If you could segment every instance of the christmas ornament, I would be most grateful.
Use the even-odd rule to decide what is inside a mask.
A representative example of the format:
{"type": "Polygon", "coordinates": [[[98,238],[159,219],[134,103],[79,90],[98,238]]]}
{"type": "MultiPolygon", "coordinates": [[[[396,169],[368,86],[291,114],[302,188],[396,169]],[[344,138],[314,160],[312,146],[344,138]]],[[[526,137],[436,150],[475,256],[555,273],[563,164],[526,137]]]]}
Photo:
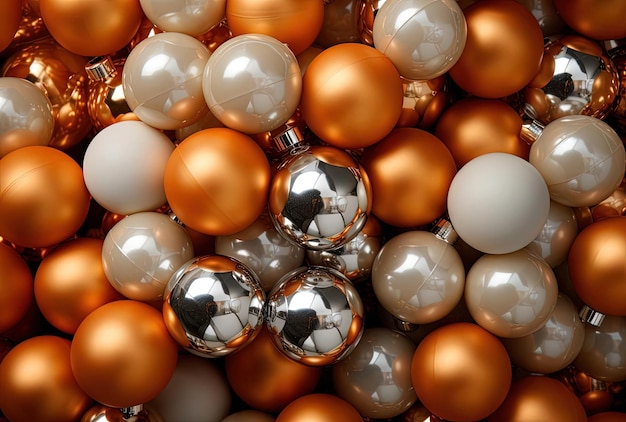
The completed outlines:
{"type": "Polygon", "coordinates": [[[608,197],[592,208],[591,211],[593,221],[597,221],[605,218],[622,216],[626,216],[626,177],[617,189],[608,197]]]}
{"type": "Polygon", "coordinates": [[[13,248],[4,243],[0,243],[0,306],[3,310],[0,319],[0,333],[4,333],[16,326],[26,315],[33,301],[33,278],[31,271],[23,257],[13,248]]]}
{"type": "Polygon", "coordinates": [[[199,36],[210,30],[224,18],[225,14],[226,0],[183,0],[163,2],[159,0],[139,0],[143,12],[147,18],[159,28],[166,32],[174,32],[183,33],[195,37],[199,36]]]}
{"type": "Polygon", "coordinates": [[[419,401],[430,411],[441,418],[454,421],[479,420],[485,418],[497,409],[504,400],[511,383],[512,375],[509,358],[505,348],[496,337],[477,325],[469,323],[451,323],[433,331],[420,342],[413,356],[410,369],[412,382],[419,401]]]}
{"type": "Polygon", "coordinates": [[[82,417],[80,422],[165,422],[160,416],[140,405],[119,409],[98,404],[91,407],[82,417]]]}
{"type": "Polygon", "coordinates": [[[252,409],[246,409],[232,413],[222,420],[221,422],[274,422],[275,420],[274,416],[268,413],[267,413],[252,409]]]}
{"type": "Polygon", "coordinates": [[[339,420],[346,422],[361,422],[363,419],[357,410],[346,401],[330,394],[322,393],[316,393],[303,396],[295,400],[279,413],[275,422],[295,422],[305,420],[319,422],[329,422],[339,420]]]}
{"type": "Polygon", "coordinates": [[[603,381],[610,382],[618,382],[626,380],[626,362],[623,351],[626,346],[626,317],[606,315],[603,320],[600,326],[595,326],[591,324],[585,324],[585,336],[582,348],[573,363],[576,368],[593,378],[603,381]]]}
{"type": "Polygon", "coordinates": [[[180,345],[190,352],[203,357],[221,357],[234,352],[250,342],[256,335],[263,321],[263,312],[266,296],[255,274],[234,258],[217,255],[209,255],[194,258],[183,265],[173,274],[165,290],[163,309],[164,318],[167,328],[180,345]]]}
{"type": "Polygon", "coordinates": [[[360,39],[357,20],[357,2],[353,0],[334,0],[324,2],[324,9],[322,26],[315,40],[314,45],[320,46],[324,49],[337,44],[360,42],[360,39]]]}
{"type": "Polygon", "coordinates": [[[562,371],[556,374],[556,378],[562,382],[577,396],[585,409],[587,415],[592,415],[614,409],[619,399],[619,394],[623,390],[619,383],[612,383],[596,379],[577,369],[574,365],[570,365],[562,371]]]}
{"type": "Polygon", "coordinates": [[[624,422],[626,419],[626,413],[622,412],[602,412],[589,417],[588,422],[624,422]]]}
{"type": "Polygon", "coordinates": [[[22,0],[9,0],[2,3],[0,7],[0,14],[1,18],[0,23],[0,52],[7,48],[13,40],[15,35],[19,28],[22,9],[22,0]]]}
{"type": "Polygon", "coordinates": [[[363,304],[357,291],[349,280],[340,273],[332,269],[324,267],[302,267],[284,276],[273,288],[268,295],[266,322],[272,339],[279,350],[294,361],[313,366],[323,366],[336,363],[350,354],[359,342],[364,329],[364,318],[363,304]]]}
{"type": "Polygon", "coordinates": [[[416,127],[422,129],[430,129],[440,117],[448,105],[450,99],[449,90],[449,78],[445,75],[425,81],[416,81],[402,80],[404,92],[403,106],[400,118],[396,124],[396,127],[416,127]]]}
{"type": "Polygon", "coordinates": [[[626,29],[622,18],[626,13],[626,5],[619,1],[614,0],[598,4],[592,1],[586,0],[576,0],[572,1],[554,0],[554,4],[558,13],[568,26],[584,36],[599,40],[621,39],[626,37],[626,29]]]}
{"type": "Polygon", "coordinates": [[[540,0],[536,1],[532,0],[516,0],[529,9],[538,22],[542,30],[544,37],[559,36],[567,31],[567,26],[557,11],[553,0],[540,0]]]}
{"type": "Polygon", "coordinates": [[[604,46],[614,64],[618,74],[620,89],[616,100],[612,111],[610,111],[609,118],[613,127],[622,134],[626,133],[626,39],[620,40],[610,40],[604,42],[604,46]]]}
{"type": "Polygon", "coordinates": [[[374,20],[380,9],[387,0],[356,0],[357,18],[357,27],[359,32],[360,42],[370,46],[374,46],[373,33],[374,20]]]}

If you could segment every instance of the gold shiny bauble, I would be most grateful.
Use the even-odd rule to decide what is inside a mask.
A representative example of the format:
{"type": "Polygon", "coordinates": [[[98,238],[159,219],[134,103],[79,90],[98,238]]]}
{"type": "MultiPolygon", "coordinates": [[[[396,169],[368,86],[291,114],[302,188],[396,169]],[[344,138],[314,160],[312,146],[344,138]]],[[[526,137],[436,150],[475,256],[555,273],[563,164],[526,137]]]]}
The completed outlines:
{"type": "Polygon", "coordinates": [[[583,302],[595,310],[607,315],[626,316],[626,259],[626,216],[620,216],[603,219],[594,222],[581,231],[575,239],[570,249],[568,260],[569,271],[573,286],[577,294],[583,302]]]}
{"type": "Polygon", "coordinates": [[[443,419],[454,421],[476,421],[485,418],[497,409],[504,400],[512,379],[511,364],[506,350],[497,338],[476,324],[459,322],[448,324],[434,330],[420,342],[413,356],[411,367],[412,382],[420,402],[429,410],[443,419]]]}
{"type": "Polygon", "coordinates": [[[403,104],[403,86],[398,72],[393,64],[385,55],[374,48],[363,44],[353,43],[341,43],[324,50],[313,59],[304,74],[302,85],[301,110],[303,119],[309,127],[320,139],[336,147],[347,149],[356,149],[369,146],[379,141],[393,129],[401,115],[403,104]]]}
{"type": "Polygon", "coordinates": [[[346,401],[330,394],[322,393],[316,393],[307,395],[293,401],[277,415],[276,422],[334,422],[338,421],[347,422],[362,422],[363,419],[356,409],[346,401]]]}
{"type": "Polygon", "coordinates": [[[11,44],[18,29],[20,24],[22,7],[22,0],[4,0],[0,5],[0,53],[11,44]]]}
{"type": "Polygon", "coordinates": [[[54,148],[45,146],[27,146],[11,152],[2,158],[0,169],[0,234],[8,240],[20,246],[35,248],[55,245],[76,233],[86,219],[90,202],[90,196],[85,185],[81,168],[70,156],[54,148]]]}
{"type": "Polygon", "coordinates": [[[501,406],[488,418],[488,422],[516,422],[539,421],[562,422],[586,422],[587,418],[583,406],[574,394],[562,383],[555,379],[544,376],[525,376],[513,382],[506,398],[501,406]]]}
{"type": "Polygon", "coordinates": [[[119,300],[102,305],[87,316],[81,323],[76,331],[71,344],[70,357],[72,371],[78,383],[85,392],[95,400],[108,406],[120,408],[129,407],[148,402],[158,395],[168,383],[176,367],[178,350],[177,344],[169,334],[160,312],[146,303],[129,300],[119,300]]]}
{"type": "Polygon", "coordinates": [[[22,0],[21,21],[11,43],[1,54],[11,54],[25,45],[45,37],[49,37],[48,31],[39,13],[39,0],[22,0]]]}
{"type": "Polygon", "coordinates": [[[621,0],[607,0],[600,2],[589,0],[553,0],[557,11],[566,24],[582,35],[598,40],[609,40],[626,38],[626,26],[624,22],[624,16],[626,16],[626,3],[621,0]]]}
{"type": "Polygon", "coordinates": [[[124,299],[110,284],[104,273],[102,259],[102,240],[93,238],[79,238],[67,242],[53,249],[42,261],[35,274],[34,287],[36,301],[43,315],[54,327],[68,334],[74,334],[78,326],[87,315],[97,308],[109,302],[124,299]]]}
{"type": "Polygon", "coordinates": [[[444,111],[435,127],[434,134],[448,147],[454,158],[458,168],[477,156],[494,152],[500,152],[512,154],[528,160],[530,146],[519,138],[522,125],[522,120],[515,110],[506,102],[495,99],[485,99],[468,97],[457,101],[444,111]]]}
{"type": "Polygon", "coordinates": [[[40,11],[45,24],[53,38],[66,49],[82,56],[96,56],[114,53],[127,45],[131,40],[139,28],[143,15],[139,0],[93,0],[89,1],[75,0],[40,0],[40,11]]]}
{"type": "Polygon", "coordinates": [[[170,206],[179,219],[186,225],[199,232],[211,235],[228,235],[238,232],[254,222],[263,211],[266,205],[270,179],[270,168],[269,163],[262,149],[248,136],[229,128],[212,128],[199,131],[185,139],[174,151],[170,157],[166,166],[164,180],[165,193],[170,206]]]}
{"type": "Polygon", "coordinates": [[[44,422],[77,421],[86,410],[92,405],[92,401],[79,386],[74,378],[70,364],[70,340],[50,335],[31,337],[16,346],[0,362],[0,408],[10,422],[44,422]]]}
{"type": "Polygon", "coordinates": [[[16,250],[4,243],[0,243],[0,308],[2,311],[0,314],[0,333],[4,333],[17,325],[27,313],[33,301],[33,277],[29,268],[25,260],[20,256],[16,250]]]}
{"type": "Polygon", "coordinates": [[[234,392],[246,403],[255,409],[268,412],[276,412],[281,410],[292,401],[306,394],[312,393],[319,383],[322,373],[322,368],[309,366],[293,361],[282,354],[275,346],[266,328],[259,328],[259,334],[244,348],[225,357],[225,368],[229,383],[234,392]]]}
{"type": "Polygon", "coordinates": [[[410,228],[428,224],[440,216],[446,209],[447,191],[456,172],[456,166],[450,152],[438,138],[426,131],[415,128],[399,128],[394,130],[380,142],[365,150],[361,159],[361,163],[370,179],[373,195],[372,211],[381,221],[394,226],[410,228]]]}
{"type": "Polygon", "coordinates": [[[313,44],[322,27],[324,16],[324,3],[320,0],[228,0],[226,4],[226,19],[233,36],[254,33],[268,35],[273,37],[284,43],[297,55],[313,44]]]}
{"type": "Polygon", "coordinates": [[[486,98],[502,98],[517,92],[526,86],[539,70],[544,46],[542,31],[537,20],[528,9],[514,0],[487,0],[474,3],[464,9],[468,30],[466,45],[460,58],[448,73],[457,85],[465,91],[476,96],[486,98]]]}

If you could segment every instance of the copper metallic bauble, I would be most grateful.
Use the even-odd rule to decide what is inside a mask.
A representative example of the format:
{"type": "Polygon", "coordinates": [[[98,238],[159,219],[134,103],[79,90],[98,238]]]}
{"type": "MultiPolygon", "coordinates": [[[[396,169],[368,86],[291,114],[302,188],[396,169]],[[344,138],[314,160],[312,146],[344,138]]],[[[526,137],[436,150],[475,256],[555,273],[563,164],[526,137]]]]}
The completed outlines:
{"type": "Polygon", "coordinates": [[[553,0],[557,11],[565,22],[577,32],[583,35],[594,39],[601,40],[621,39],[626,37],[626,28],[622,17],[626,15],[626,4],[619,0],[612,0],[599,3],[592,0],[576,0],[572,1],[564,0],[553,0]]]}
{"type": "Polygon", "coordinates": [[[0,53],[11,44],[19,27],[22,9],[22,0],[5,0],[0,6],[0,53]]]}
{"type": "Polygon", "coordinates": [[[529,9],[538,22],[542,30],[544,37],[557,36],[566,32],[567,30],[567,26],[557,11],[553,0],[516,0],[529,9]]]}
{"type": "Polygon", "coordinates": [[[0,307],[2,311],[0,318],[0,333],[3,333],[15,327],[26,315],[33,301],[33,277],[31,271],[26,262],[15,249],[4,243],[0,243],[0,307]]]}
{"type": "Polygon", "coordinates": [[[130,421],[137,422],[165,422],[162,418],[150,409],[149,410],[143,406],[136,406],[120,409],[106,406],[100,404],[96,404],[90,408],[85,412],[79,422],[126,422],[130,421]]]}
{"type": "Polygon", "coordinates": [[[314,393],[299,398],[292,402],[277,415],[276,422],[299,422],[303,421],[312,422],[333,422],[337,421],[348,422],[362,422],[362,417],[356,409],[346,401],[330,394],[324,393],[314,393]]]}
{"type": "Polygon", "coordinates": [[[614,409],[620,399],[620,395],[623,391],[623,383],[603,381],[592,377],[578,369],[573,364],[554,375],[562,382],[579,398],[588,415],[593,415],[602,412],[606,412],[614,409]]]}
{"type": "Polygon", "coordinates": [[[324,2],[324,17],[322,26],[318,35],[315,40],[315,45],[325,48],[341,43],[350,42],[360,42],[357,18],[358,9],[356,0],[334,0],[324,2]]]}
{"type": "Polygon", "coordinates": [[[417,127],[423,129],[429,129],[435,124],[449,104],[450,99],[449,88],[449,78],[445,75],[426,81],[413,81],[403,80],[404,97],[403,98],[403,106],[400,118],[396,124],[397,127],[417,127]]]}
{"type": "Polygon", "coordinates": [[[578,369],[591,377],[602,381],[611,382],[617,382],[626,381],[626,317],[606,315],[599,327],[594,326],[589,323],[585,324],[585,332],[583,345],[573,364],[578,369]]]}

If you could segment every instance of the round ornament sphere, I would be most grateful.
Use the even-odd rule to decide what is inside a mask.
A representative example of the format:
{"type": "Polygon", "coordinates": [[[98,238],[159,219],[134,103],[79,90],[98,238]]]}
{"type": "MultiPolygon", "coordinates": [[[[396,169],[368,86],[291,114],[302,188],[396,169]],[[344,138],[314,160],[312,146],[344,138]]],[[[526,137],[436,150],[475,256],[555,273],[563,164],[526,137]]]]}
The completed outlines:
{"type": "Polygon", "coordinates": [[[202,357],[221,357],[234,352],[250,342],[257,334],[257,329],[263,324],[263,312],[266,296],[256,275],[234,258],[217,255],[207,255],[192,259],[180,267],[171,278],[166,288],[163,307],[163,315],[167,328],[180,345],[192,353],[202,357]]]}
{"type": "Polygon", "coordinates": [[[358,292],[351,282],[340,273],[332,269],[324,267],[302,267],[284,276],[268,294],[266,322],[272,339],[279,350],[294,361],[311,366],[323,366],[333,364],[348,356],[360,341],[364,328],[364,308],[358,292]]]}
{"type": "Polygon", "coordinates": [[[400,76],[392,61],[381,52],[372,47],[357,43],[341,43],[324,50],[313,59],[307,68],[303,78],[301,105],[302,117],[312,131],[322,140],[329,144],[340,148],[353,149],[367,147],[379,141],[393,129],[401,115],[403,104],[403,88],[400,76]]]}
{"type": "Polygon", "coordinates": [[[621,39],[626,37],[626,29],[622,17],[626,15],[626,5],[622,2],[618,0],[612,0],[600,3],[595,2],[591,0],[576,0],[572,1],[560,0],[554,0],[554,4],[558,13],[568,26],[572,28],[578,33],[597,40],[606,40],[621,39]]]}
{"type": "Polygon", "coordinates": [[[33,299],[33,277],[31,271],[23,257],[13,248],[4,243],[0,243],[0,306],[3,310],[0,316],[0,333],[4,333],[15,327],[26,315],[31,306],[33,299]]]}
{"type": "Polygon", "coordinates": [[[328,250],[342,246],[355,237],[366,223],[371,206],[371,191],[368,178],[362,168],[346,151],[330,146],[314,146],[298,154],[288,156],[279,164],[270,184],[269,205],[269,215],[277,230],[289,240],[302,247],[315,250],[328,250]]]}
{"type": "Polygon", "coordinates": [[[620,137],[611,126],[598,118],[582,115],[573,115],[559,118],[546,125],[530,149],[529,162],[540,172],[548,187],[551,199],[564,205],[575,207],[593,206],[610,196],[620,185],[626,170],[626,152],[620,137]]]}
{"type": "Polygon", "coordinates": [[[228,128],[212,128],[199,131],[191,135],[178,145],[170,157],[165,168],[164,185],[167,200],[174,213],[186,225],[196,231],[215,236],[232,234],[242,230],[254,222],[261,214],[266,207],[270,181],[270,168],[268,160],[260,146],[249,136],[228,128]]]}
{"type": "Polygon", "coordinates": [[[287,121],[294,113],[299,104],[302,88],[302,74],[295,55],[287,46],[271,36],[259,34],[245,34],[231,38],[219,46],[210,57],[204,69],[202,87],[205,99],[212,114],[227,127],[249,134],[255,134],[274,130],[287,121]]]}
{"type": "Polygon", "coordinates": [[[316,393],[303,396],[293,401],[278,414],[275,422],[296,422],[304,420],[314,422],[330,422],[340,420],[344,422],[362,422],[362,417],[356,409],[348,402],[334,395],[323,393],[316,393]]]}
{"type": "Polygon", "coordinates": [[[202,73],[211,54],[207,47],[194,37],[176,32],[166,32],[156,34],[143,40],[132,49],[126,60],[122,75],[122,82],[127,104],[139,119],[149,125],[159,129],[175,130],[192,124],[198,121],[208,113],[208,107],[204,100],[202,90],[202,73]]]}
{"type": "Polygon", "coordinates": [[[397,128],[382,140],[364,151],[361,162],[371,182],[373,199],[372,213],[383,222],[398,227],[408,228],[422,226],[430,223],[441,216],[446,211],[446,198],[448,190],[457,170],[454,160],[450,152],[439,139],[427,131],[415,128],[397,128]]]}
{"type": "Polygon", "coordinates": [[[18,0],[10,0],[2,3],[0,7],[0,29],[0,53],[11,44],[20,26],[22,7],[22,2],[18,0]]]}
{"type": "Polygon", "coordinates": [[[446,73],[459,59],[464,49],[467,36],[467,25],[461,8],[455,0],[411,0],[407,1],[391,0],[383,3],[374,18],[373,31],[373,46],[391,59],[402,77],[411,80],[431,80],[446,73]]]}
{"type": "Polygon", "coordinates": [[[234,36],[246,34],[261,34],[270,36],[285,44],[297,55],[311,46],[322,28],[324,16],[324,3],[317,0],[232,0],[226,2],[226,17],[229,28],[234,36]]]}
{"type": "Polygon", "coordinates": [[[81,1],[49,0],[39,0],[39,6],[40,12],[46,27],[54,39],[66,49],[82,56],[100,56],[114,53],[123,48],[131,41],[140,26],[143,15],[139,0],[98,0],[85,2],[81,1]]]}
{"type": "Polygon", "coordinates": [[[9,77],[1,77],[0,82],[0,97],[3,101],[0,107],[0,158],[12,151],[21,147],[34,145],[47,146],[52,136],[54,128],[54,117],[51,103],[43,91],[30,81],[21,78],[9,77]]]}
{"type": "Polygon", "coordinates": [[[455,421],[480,420],[488,416],[497,409],[504,400],[511,384],[512,376],[511,364],[505,348],[496,337],[477,325],[470,323],[458,322],[448,324],[434,330],[421,341],[414,352],[410,369],[412,382],[419,401],[430,411],[443,419],[455,421]]]}
{"type": "Polygon", "coordinates": [[[447,196],[447,204],[450,220],[461,239],[476,250],[491,254],[501,254],[516,251],[528,245],[539,235],[549,214],[550,196],[545,181],[535,167],[520,157],[511,154],[495,152],[481,155],[469,161],[457,172],[451,183],[447,196]]]}
{"type": "Polygon", "coordinates": [[[148,19],[156,26],[163,31],[168,32],[176,32],[186,34],[195,37],[199,36],[209,31],[225,17],[226,0],[178,0],[172,1],[150,0],[139,0],[143,12],[148,19]]]}
{"type": "Polygon", "coordinates": [[[544,46],[542,30],[536,18],[526,7],[514,0],[487,0],[473,3],[463,9],[467,25],[467,38],[463,52],[453,67],[449,70],[449,74],[455,83],[463,90],[478,97],[487,98],[501,98],[515,93],[527,86],[539,70],[544,51],[544,46]]]}
{"type": "Polygon", "coordinates": [[[90,196],[84,182],[81,167],[67,154],[55,148],[44,146],[28,146],[13,151],[1,159],[0,174],[0,234],[7,240],[20,246],[35,248],[55,245],[75,234],[87,217],[90,200],[90,196]]]}
{"type": "Polygon", "coordinates": [[[590,324],[585,324],[585,328],[584,341],[581,349],[574,361],[574,366],[579,370],[591,377],[595,379],[607,382],[621,382],[626,380],[626,361],[624,352],[626,349],[626,317],[622,316],[616,316],[606,315],[599,328],[590,324]]]}
{"type": "Polygon", "coordinates": [[[450,313],[457,305],[463,296],[465,280],[465,269],[461,257],[453,246],[433,233],[425,231],[407,231],[393,237],[386,242],[375,259],[372,269],[372,286],[378,302],[395,317],[403,321],[415,324],[428,324],[441,319],[450,313]]]}
{"type": "Polygon", "coordinates": [[[273,414],[268,413],[253,409],[243,409],[230,414],[220,422],[274,422],[275,418],[273,414]]]}
{"type": "Polygon", "coordinates": [[[174,149],[174,145],[164,133],[140,121],[122,121],[106,127],[97,133],[87,147],[83,160],[83,175],[87,188],[95,201],[108,211],[117,214],[125,215],[145,211],[153,211],[166,203],[163,178],[167,162],[174,149]]]}
{"type": "Polygon", "coordinates": [[[592,415],[588,418],[588,422],[624,422],[626,419],[626,413],[617,411],[613,412],[614,411],[608,411],[606,412],[597,413],[592,415]]]}
{"type": "Polygon", "coordinates": [[[114,225],[104,238],[101,256],[104,272],[111,285],[124,296],[130,299],[145,301],[160,300],[163,296],[164,290],[170,278],[181,266],[194,257],[194,250],[191,238],[185,228],[175,222],[167,215],[155,212],[139,212],[127,216],[114,225]]]}

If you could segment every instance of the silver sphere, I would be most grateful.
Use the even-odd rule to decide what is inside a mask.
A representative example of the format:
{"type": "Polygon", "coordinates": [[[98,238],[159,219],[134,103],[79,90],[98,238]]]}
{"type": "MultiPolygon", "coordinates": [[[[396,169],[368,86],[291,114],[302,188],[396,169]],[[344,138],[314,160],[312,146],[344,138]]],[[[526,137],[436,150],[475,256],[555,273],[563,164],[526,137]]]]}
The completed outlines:
{"type": "Polygon", "coordinates": [[[350,354],[361,338],[364,328],[364,307],[358,292],[347,278],[335,270],[324,267],[303,267],[293,271],[281,279],[269,293],[266,309],[266,322],[272,339],[280,351],[293,360],[311,366],[322,366],[334,364],[350,354]]]}
{"type": "Polygon", "coordinates": [[[265,292],[255,274],[236,259],[219,255],[208,255],[192,259],[176,271],[168,283],[164,297],[163,314],[167,328],[180,345],[192,353],[204,357],[220,357],[231,353],[246,344],[254,338],[263,322],[263,309],[265,305],[265,292]]]}

